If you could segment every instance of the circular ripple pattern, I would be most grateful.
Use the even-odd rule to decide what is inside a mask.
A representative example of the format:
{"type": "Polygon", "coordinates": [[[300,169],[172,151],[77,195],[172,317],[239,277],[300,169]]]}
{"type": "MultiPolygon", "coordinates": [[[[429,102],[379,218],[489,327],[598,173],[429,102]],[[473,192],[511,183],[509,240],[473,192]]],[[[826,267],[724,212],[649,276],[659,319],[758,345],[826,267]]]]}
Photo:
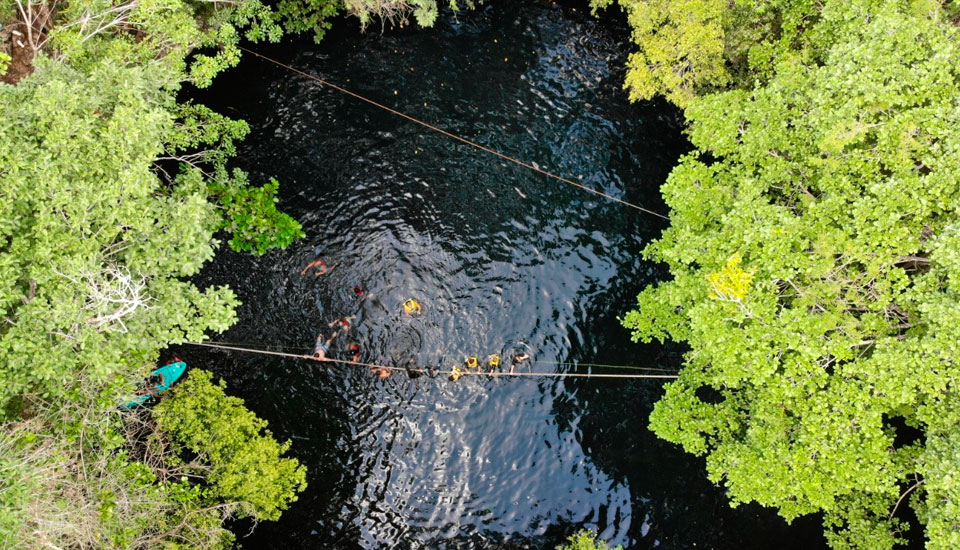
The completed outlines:
{"type": "MultiPolygon", "coordinates": [[[[681,350],[632,344],[615,317],[632,306],[637,292],[665,274],[639,258],[639,251],[663,229],[663,221],[516,167],[251,57],[199,100],[252,125],[237,162],[258,182],[276,176],[282,183],[281,207],[301,220],[308,237],[287,250],[256,258],[224,251],[199,278],[201,285],[230,284],[241,297],[240,322],[220,340],[305,351],[334,318],[354,315],[351,331],[334,342],[332,353],[348,356],[347,344],[359,342],[365,361],[397,360],[449,367],[473,355],[532,350],[539,370],[568,369],[548,362],[608,363],[675,368],[681,350]],[[332,268],[325,276],[300,275],[301,268],[319,256],[332,268]],[[421,317],[404,316],[401,303],[413,296],[424,305],[421,317]],[[357,284],[368,291],[361,300],[352,291],[357,284]]],[[[823,545],[814,526],[788,528],[770,512],[748,507],[730,511],[721,492],[703,480],[703,463],[656,439],[646,430],[647,414],[661,392],[661,381],[626,381],[464,378],[457,382],[398,373],[384,382],[358,368],[191,349],[195,363],[213,366],[282,439],[292,439],[291,453],[309,467],[309,488],[278,523],[236,527],[244,548],[552,548],[577,526],[592,527],[611,542],[641,548],[758,548],[823,545]]],[[[612,37],[628,35],[616,21],[602,24],[578,12],[548,4],[487,5],[474,12],[443,16],[432,30],[330,34],[320,46],[304,42],[261,51],[438,126],[623,199],[665,213],[657,188],[686,146],[678,113],[662,105],[628,105],[621,89],[626,48],[612,37]]]]}

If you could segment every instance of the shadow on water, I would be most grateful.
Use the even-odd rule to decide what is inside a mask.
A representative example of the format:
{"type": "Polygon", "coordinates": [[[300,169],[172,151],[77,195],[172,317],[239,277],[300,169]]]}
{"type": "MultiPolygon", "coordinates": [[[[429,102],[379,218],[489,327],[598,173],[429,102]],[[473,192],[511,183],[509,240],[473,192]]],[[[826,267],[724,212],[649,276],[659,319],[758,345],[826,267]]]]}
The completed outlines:
{"type": "MultiPolygon", "coordinates": [[[[633,345],[615,317],[631,306],[638,291],[666,274],[640,259],[639,251],[664,228],[662,221],[505,163],[247,56],[241,68],[228,72],[200,101],[252,125],[237,162],[258,182],[274,175],[282,182],[281,208],[301,220],[308,237],[287,250],[256,258],[223,250],[198,279],[201,284],[229,284],[241,297],[240,322],[219,339],[306,353],[326,324],[343,315],[356,315],[350,333],[334,341],[332,353],[346,356],[349,342],[360,343],[364,361],[399,356],[448,367],[468,356],[533,350],[536,371],[568,370],[561,362],[630,364],[669,368],[677,366],[679,352],[669,347],[633,345]],[[332,269],[323,277],[300,276],[301,267],[320,256],[332,269]],[[422,317],[404,316],[401,303],[413,296],[425,306],[422,317]],[[351,291],[358,284],[368,290],[361,300],[351,291]]],[[[291,452],[309,467],[309,488],[278,523],[261,523],[253,533],[239,532],[245,548],[551,548],[580,524],[596,528],[611,542],[639,548],[763,548],[823,546],[817,528],[806,525],[789,529],[769,511],[728,510],[721,491],[704,481],[702,464],[647,432],[646,419],[662,383],[466,377],[455,383],[427,377],[411,380],[401,373],[381,382],[362,369],[261,356],[190,350],[194,362],[212,365],[281,438],[293,440],[291,452]]],[[[662,104],[629,105],[621,89],[625,49],[608,27],[580,13],[551,4],[487,5],[474,12],[442,16],[433,30],[410,32],[333,32],[319,47],[304,41],[260,50],[464,136],[662,213],[658,187],[684,150],[679,113],[662,104]]]]}

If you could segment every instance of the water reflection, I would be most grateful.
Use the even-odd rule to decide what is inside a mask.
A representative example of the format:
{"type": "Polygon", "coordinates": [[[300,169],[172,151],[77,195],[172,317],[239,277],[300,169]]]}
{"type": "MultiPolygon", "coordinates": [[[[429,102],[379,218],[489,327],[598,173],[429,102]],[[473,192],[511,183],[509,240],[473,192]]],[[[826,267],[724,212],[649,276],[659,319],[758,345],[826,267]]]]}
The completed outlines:
{"type": "MultiPolygon", "coordinates": [[[[202,276],[205,283],[230,283],[242,297],[241,320],[222,340],[305,350],[331,319],[355,314],[352,332],[336,340],[331,353],[345,355],[350,341],[360,344],[365,361],[411,356],[419,363],[450,367],[468,356],[527,349],[543,362],[607,360],[656,366],[658,347],[642,358],[613,317],[629,305],[638,289],[660,275],[636,255],[645,242],[659,233],[660,221],[492,158],[289,73],[260,68],[219,83],[220,110],[241,112],[254,128],[240,162],[257,178],[275,176],[283,182],[283,208],[301,220],[308,237],[293,248],[258,259],[224,252],[202,276]],[[300,276],[302,267],[319,256],[331,269],[322,277],[300,276]],[[414,296],[425,306],[421,317],[404,316],[401,303],[414,296]],[[368,291],[361,300],[353,293],[357,284],[368,291]]],[[[454,383],[425,376],[412,381],[401,373],[381,382],[362,369],[211,352],[210,359],[279,436],[293,438],[293,453],[310,467],[310,488],[278,524],[264,524],[242,541],[247,548],[551,548],[570,524],[594,526],[611,542],[652,547],[672,544],[658,522],[675,517],[664,504],[674,489],[636,487],[635,462],[615,458],[642,455],[643,467],[702,474],[681,456],[644,432],[645,418],[660,382],[596,385],[547,379],[495,379],[471,376],[454,383]],[[608,415],[638,414],[627,423],[608,415]],[[601,410],[599,424],[586,412],[601,410]]],[[[552,6],[493,6],[441,20],[434,31],[332,38],[320,47],[308,46],[290,62],[491,147],[540,164],[616,196],[664,211],[656,189],[683,146],[674,112],[627,105],[620,89],[623,50],[599,24],[552,6]]],[[[715,491],[703,513],[708,518],[719,499],[715,491]]],[[[548,363],[532,366],[542,371],[569,368],[548,363]]]]}

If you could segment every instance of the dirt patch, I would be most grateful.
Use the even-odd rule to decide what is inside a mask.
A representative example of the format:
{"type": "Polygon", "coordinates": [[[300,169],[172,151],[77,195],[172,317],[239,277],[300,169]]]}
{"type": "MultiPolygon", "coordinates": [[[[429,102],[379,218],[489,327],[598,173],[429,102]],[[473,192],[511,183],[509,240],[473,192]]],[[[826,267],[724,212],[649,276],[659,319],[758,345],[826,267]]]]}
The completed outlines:
{"type": "Polygon", "coordinates": [[[32,62],[36,54],[24,38],[23,25],[18,18],[12,18],[6,21],[0,33],[0,50],[12,57],[6,73],[0,76],[0,81],[10,84],[15,84],[25,77],[30,75],[35,70],[32,62]]]}

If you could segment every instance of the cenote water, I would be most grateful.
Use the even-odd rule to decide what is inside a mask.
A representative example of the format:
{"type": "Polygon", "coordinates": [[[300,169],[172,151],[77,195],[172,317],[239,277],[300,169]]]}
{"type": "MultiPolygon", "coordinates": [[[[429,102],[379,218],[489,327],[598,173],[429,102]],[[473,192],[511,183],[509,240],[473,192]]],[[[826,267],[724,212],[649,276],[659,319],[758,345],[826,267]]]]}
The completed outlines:
{"type": "MultiPolygon", "coordinates": [[[[365,361],[411,357],[421,364],[459,364],[466,356],[526,350],[537,360],[525,369],[550,372],[625,372],[583,363],[677,368],[680,348],[634,344],[616,318],[634,305],[637,292],[667,275],[662,268],[641,260],[639,251],[665,228],[663,221],[506,163],[249,56],[198,99],[252,126],[236,161],[259,183],[273,176],[281,181],[281,208],[302,222],[307,236],[288,249],[257,258],[224,250],[199,278],[200,285],[229,284],[243,301],[237,325],[217,339],[305,353],[328,323],[344,315],[356,315],[350,333],[334,342],[332,353],[347,357],[346,344],[359,342],[365,361]],[[318,257],[332,268],[325,277],[301,276],[300,269],[318,257]],[[424,306],[421,317],[403,316],[402,303],[413,296],[424,306]],[[356,284],[368,289],[364,300],[353,296],[356,284]]],[[[466,377],[457,382],[401,374],[380,381],[361,368],[247,354],[183,349],[190,362],[214,369],[280,439],[292,440],[291,453],[309,468],[309,487],[279,522],[235,526],[245,548],[552,548],[580,526],[597,530],[604,539],[631,548],[818,548],[824,545],[816,519],[788,526],[771,511],[752,506],[730,509],[721,489],[704,480],[703,462],[656,438],[646,428],[649,412],[661,392],[663,381],[466,377]]],[[[462,135],[634,203],[665,213],[658,188],[679,156],[687,150],[679,113],[664,104],[629,105],[621,88],[628,30],[615,21],[596,21],[580,10],[543,3],[489,2],[473,13],[442,14],[433,30],[359,31],[345,20],[319,46],[305,40],[260,51],[462,135]]]]}

